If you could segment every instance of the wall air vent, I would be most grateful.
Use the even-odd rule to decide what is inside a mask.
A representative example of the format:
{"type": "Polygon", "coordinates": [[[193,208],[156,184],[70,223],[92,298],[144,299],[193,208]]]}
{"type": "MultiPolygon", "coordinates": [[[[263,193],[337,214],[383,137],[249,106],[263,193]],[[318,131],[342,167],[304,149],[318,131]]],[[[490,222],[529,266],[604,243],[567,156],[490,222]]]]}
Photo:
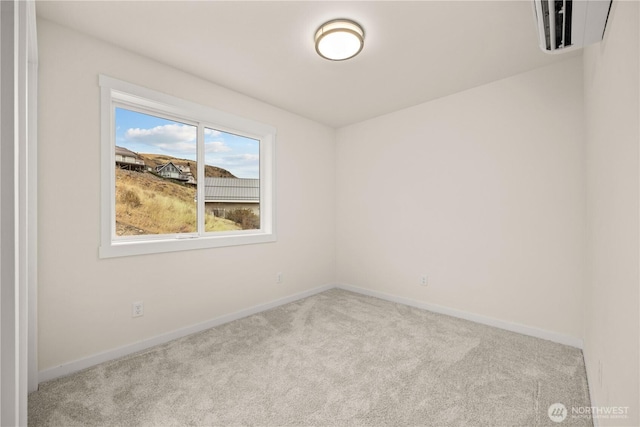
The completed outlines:
{"type": "Polygon", "coordinates": [[[548,53],[559,53],[580,48],[601,41],[603,38],[612,0],[534,0],[533,2],[539,38],[539,43],[542,50],[548,53]]]}

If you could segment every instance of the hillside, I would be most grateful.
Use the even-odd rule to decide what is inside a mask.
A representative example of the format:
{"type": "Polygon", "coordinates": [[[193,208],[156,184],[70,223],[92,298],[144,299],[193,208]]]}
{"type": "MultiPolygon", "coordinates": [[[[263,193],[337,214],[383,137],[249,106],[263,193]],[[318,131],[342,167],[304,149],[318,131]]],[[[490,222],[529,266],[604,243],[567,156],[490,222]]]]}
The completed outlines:
{"type": "MultiPolygon", "coordinates": [[[[155,170],[157,166],[171,162],[177,166],[189,166],[192,174],[197,180],[197,164],[195,161],[184,159],[180,159],[173,157],[159,154],[137,153],[147,166],[151,167],[155,170]]],[[[209,165],[205,165],[205,177],[222,177],[237,178],[233,174],[225,169],[218,167],[209,165]]]]}
{"type": "MultiPolygon", "coordinates": [[[[163,179],[150,173],[127,171],[116,168],[116,232],[117,236],[156,234],[188,233],[197,231],[196,217],[197,209],[195,201],[196,193],[195,187],[181,184],[163,179]]],[[[211,214],[205,214],[205,231],[218,231],[237,230],[241,229],[240,225],[226,219],[218,218],[211,214]]]]}

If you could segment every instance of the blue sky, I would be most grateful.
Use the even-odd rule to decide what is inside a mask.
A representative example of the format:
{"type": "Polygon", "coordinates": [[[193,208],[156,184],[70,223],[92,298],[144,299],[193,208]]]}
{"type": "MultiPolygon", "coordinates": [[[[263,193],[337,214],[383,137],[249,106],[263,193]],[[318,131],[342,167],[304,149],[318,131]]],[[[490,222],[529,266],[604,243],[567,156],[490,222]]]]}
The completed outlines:
{"type": "MultiPolygon", "coordinates": [[[[163,154],[183,159],[196,160],[196,142],[197,128],[190,125],[116,107],[115,121],[116,127],[116,145],[123,147],[138,153],[163,154]]],[[[213,129],[205,129],[205,161],[207,165],[217,166],[226,169],[239,178],[259,178],[259,141],[213,129]]]]}

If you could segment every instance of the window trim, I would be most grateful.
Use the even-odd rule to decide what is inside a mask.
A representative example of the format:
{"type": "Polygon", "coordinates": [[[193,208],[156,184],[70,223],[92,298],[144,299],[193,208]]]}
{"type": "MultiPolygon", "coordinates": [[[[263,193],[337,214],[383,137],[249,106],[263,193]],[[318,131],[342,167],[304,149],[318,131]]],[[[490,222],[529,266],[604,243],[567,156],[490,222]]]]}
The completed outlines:
{"type": "MultiPolygon", "coordinates": [[[[99,250],[99,258],[107,258],[231,246],[273,242],[277,241],[275,214],[275,150],[276,128],[271,126],[136,85],[99,74],[101,122],[101,238],[99,250]],[[141,238],[122,240],[115,238],[115,107],[129,104],[135,109],[155,111],[181,120],[200,123],[198,134],[199,140],[204,137],[204,127],[245,135],[260,141],[260,229],[217,232],[190,233],[171,235],[152,235],[141,238]]],[[[197,185],[197,197],[204,205],[204,185],[197,185]]],[[[197,151],[197,163],[204,165],[204,149],[197,151]]],[[[198,169],[198,182],[204,183],[204,167],[198,169]]],[[[204,216],[198,215],[198,223],[204,225],[204,216]]]]}

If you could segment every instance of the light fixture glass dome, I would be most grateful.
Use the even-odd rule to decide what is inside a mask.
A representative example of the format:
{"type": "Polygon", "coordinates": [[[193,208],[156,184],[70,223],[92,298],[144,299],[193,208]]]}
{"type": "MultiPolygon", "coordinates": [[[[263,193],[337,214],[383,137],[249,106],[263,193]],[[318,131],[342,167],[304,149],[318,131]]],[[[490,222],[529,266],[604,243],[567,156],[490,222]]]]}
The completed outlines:
{"type": "Polygon", "coordinates": [[[330,60],[339,61],[349,59],[355,56],[362,50],[364,43],[364,32],[361,26],[353,21],[345,19],[337,19],[325,23],[316,31],[315,38],[315,44],[316,50],[320,56],[330,60]]]}

